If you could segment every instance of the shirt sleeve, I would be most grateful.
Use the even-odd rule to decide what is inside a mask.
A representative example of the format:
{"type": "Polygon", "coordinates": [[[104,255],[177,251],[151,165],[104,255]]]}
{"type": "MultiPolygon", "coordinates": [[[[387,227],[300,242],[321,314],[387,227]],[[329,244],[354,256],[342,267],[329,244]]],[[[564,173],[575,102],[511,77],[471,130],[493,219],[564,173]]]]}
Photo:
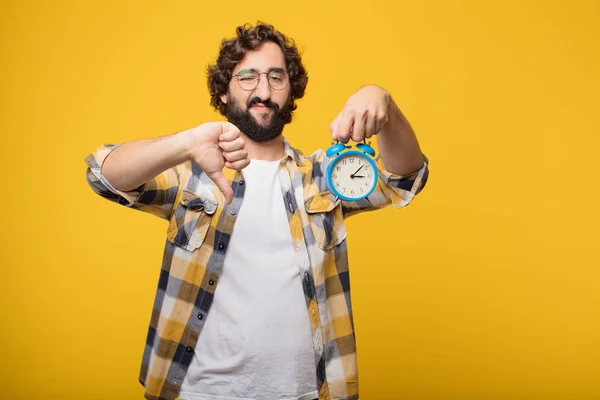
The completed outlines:
{"type": "Polygon", "coordinates": [[[429,176],[428,158],[424,155],[424,163],[420,169],[412,173],[401,176],[386,170],[382,160],[379,157],[376,162],[379,178],[378,182],[373,192],[365,199],[358,201],[342,201],[342,207],[345,217],[361,211],[365,211],[384,207],[390,204],[396,208],[400,208],[406,206],[413,200],[416,195],[420,193],[426,184],[429,176]]]}
{"type": "Polygon", "coordinates": [[[87,166],[86,176],[88,183],[94,192],[104,198],[130,208],[141,210],[165,219],[170,219],[179,187],[180,183],[180,173],[179,166],[168,169],[143,185],[131,191],[122,191],[115,188],[111,184],[102,174],[102,166],[104,161],[119,145],[104,145],[97,149],[97,151],[89,155],[84,159],[87,166]]]}

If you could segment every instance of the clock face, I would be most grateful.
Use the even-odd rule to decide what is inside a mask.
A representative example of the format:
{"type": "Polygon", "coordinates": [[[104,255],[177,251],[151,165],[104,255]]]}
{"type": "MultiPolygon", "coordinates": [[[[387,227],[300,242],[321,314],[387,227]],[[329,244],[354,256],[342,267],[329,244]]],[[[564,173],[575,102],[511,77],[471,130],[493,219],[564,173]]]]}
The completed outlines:
{"type": "Polygon", "coordinates": [[[328,168],[329,184],[331,190],[337,195],[345,200],[356,200],[364,198],[370,194],[375,187],[377,176],[377,170],[373,161],[361,153],[350,151],[341,155],[332,161],[328,168]]]}

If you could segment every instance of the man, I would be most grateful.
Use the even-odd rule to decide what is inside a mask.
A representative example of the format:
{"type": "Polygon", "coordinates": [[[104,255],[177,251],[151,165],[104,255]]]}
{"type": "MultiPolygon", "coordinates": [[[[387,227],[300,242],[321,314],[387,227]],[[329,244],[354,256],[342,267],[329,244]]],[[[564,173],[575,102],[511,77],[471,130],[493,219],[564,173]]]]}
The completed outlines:
{"type": "Polygon", "coordinates": [[[296,100],[303,97],[308,78],[294,43],[268,24],[237,27],[237,37],[223,42],[217,62],[207,70],[212,103],[230,122],[210,122],[170,136],[104,147],[86,158],[88,182],[97,194],[121,204],[157,215],[169,221],[165,252],[139,377],[147,399],[223,400],[268,399],[326,400],[359,398],[354,330],[351,306],[344,218],[351,213],[392,205],[399,208],[409,203],[425,184],[428,174],[427,161],[409,124],[388,93],[375,85],[363,87],[351,97],[330,127],[333,140],[358,142],[377,134],[380,154],[378,165],[380,181],[369,198],[356,202],[341,201],[329,193],[324,176],[329,160],[321,150],[307,157],[293,148],[281,134],[285,124],[291,122],[296,100]]]}

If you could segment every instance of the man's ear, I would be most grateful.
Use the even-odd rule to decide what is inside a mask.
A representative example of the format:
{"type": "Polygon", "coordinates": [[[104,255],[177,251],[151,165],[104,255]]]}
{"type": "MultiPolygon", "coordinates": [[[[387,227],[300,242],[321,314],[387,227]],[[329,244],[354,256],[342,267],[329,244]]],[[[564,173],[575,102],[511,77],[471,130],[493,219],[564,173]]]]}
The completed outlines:
{"type": "Polygon", "coordinates": [[[225,104],[227,104],[227,94],[224,94],[220,95],[220,97],[221,101],[225,104]]]}

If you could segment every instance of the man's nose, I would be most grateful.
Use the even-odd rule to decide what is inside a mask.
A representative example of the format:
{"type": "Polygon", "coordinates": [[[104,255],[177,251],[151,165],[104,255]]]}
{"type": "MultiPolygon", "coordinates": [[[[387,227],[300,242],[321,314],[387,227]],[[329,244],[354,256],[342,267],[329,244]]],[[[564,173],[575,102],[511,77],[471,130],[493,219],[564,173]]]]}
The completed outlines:
{"type": "Polygon", "coordinates": [[[258,85],[255,90],[255,96],[260,98],[260,99],[264,101],[270,99],[271,92],[271,88],[268,81],[268,76],[264,75],[260,75],[260,77],[258,85]]]}

